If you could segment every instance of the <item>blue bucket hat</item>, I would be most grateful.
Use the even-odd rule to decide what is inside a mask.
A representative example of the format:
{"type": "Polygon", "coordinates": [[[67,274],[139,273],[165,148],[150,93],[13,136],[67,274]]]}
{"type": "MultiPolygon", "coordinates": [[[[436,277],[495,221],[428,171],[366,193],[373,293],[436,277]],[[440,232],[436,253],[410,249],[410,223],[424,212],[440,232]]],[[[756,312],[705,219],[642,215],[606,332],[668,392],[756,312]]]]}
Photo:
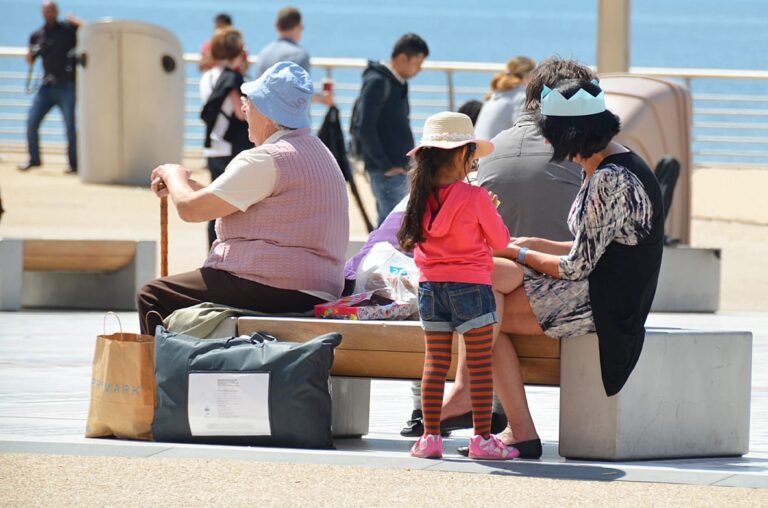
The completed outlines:
{"type": "Polygon", "coordinates": [[[292,128],[305,128],[310,126],[309,109],[313,92],[313,86],[309,74],[301,67],[291,62],[278,62],[266,70],[258,79],[241,85],[241,90],[258,110],[263,115],[280,124],[292,128]]]}

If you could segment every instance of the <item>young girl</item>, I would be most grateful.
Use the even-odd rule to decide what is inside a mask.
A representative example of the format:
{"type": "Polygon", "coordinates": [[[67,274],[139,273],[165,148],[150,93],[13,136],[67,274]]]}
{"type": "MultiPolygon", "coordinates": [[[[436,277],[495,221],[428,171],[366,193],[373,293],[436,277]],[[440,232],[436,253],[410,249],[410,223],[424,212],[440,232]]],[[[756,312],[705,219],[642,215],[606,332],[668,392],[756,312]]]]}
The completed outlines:
{"type": "Polygon", "coordinates": [[[419,310],[425,334],[426,353],[422,381],[422,407],[425,432],[411,448],[412,457],[441,458],[443,447],[440,431],[441,411],[445,382],[451,361],[453,330],[462,334],[466,345],[475,435],[469,441],[469,457],[479,459],[512,459],[518,456],[517,449],[505,445],[490,432],[493,387],[492,370],[492,329],[497,320],[494,297],[491,287],[492,250],[506,247],[510,240],[508,231],[497,212],[492,199],[486,191],[463,181],[479,159],[491,153],[494,147],[490,141],[475,139],[472,123],[468,116],[459,113],[443,112],[426,119],[422,143],[410,152],[416,163],[411,175],[409,200],[398,239],[404,251],[414,250],[414,260],[421,272],[419,291],[419,310]]]}

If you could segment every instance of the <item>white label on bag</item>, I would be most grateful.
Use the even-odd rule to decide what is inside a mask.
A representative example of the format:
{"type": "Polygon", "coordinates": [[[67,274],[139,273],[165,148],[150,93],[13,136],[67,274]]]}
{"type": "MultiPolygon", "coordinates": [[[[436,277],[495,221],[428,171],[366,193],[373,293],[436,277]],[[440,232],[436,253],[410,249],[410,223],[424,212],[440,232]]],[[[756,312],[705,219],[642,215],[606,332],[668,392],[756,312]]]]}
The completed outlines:
{"type": "Polygon", "coordinates": [[[271,436],[269,413],[269,373],[232,373],[206,372],[204,373],[190,373],[188,383],[188,417],[191,434],[197,436],[271,436]]]}

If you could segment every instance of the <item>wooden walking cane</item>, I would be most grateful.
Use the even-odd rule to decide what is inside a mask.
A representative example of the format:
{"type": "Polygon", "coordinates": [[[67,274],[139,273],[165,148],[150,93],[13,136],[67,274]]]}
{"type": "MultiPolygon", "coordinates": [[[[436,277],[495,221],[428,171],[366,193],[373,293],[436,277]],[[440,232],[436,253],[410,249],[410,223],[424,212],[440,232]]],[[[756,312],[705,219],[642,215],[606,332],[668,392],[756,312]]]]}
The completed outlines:
{"type": "Polygon", "coordinates": [[[160,246],[161,252],[160,267],[161,277],[166,277],[168,274],[168,197],[163,195],[160,199],[160,246]]]}

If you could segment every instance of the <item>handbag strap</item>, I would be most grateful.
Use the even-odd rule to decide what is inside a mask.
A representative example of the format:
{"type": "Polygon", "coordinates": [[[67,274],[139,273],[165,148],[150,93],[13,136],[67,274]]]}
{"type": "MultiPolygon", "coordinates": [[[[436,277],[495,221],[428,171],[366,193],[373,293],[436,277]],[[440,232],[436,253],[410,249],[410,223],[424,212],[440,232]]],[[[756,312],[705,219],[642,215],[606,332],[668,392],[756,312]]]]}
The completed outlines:
{"type": "Polygon", "coordinates": [[[147,331],[149,335],[154,335],[154,330],[149,326],[150,318],[153,317],[157,319],[163,325],[164,320],[161,314],[155,310],[151,310],[145,315],[145,319],[144,324],[147,331]]]}
{"type": "Polygon", "coordinates": [[[253,332],[249,337],[252,343],[257,342],[263,343],[264,342],[277,342],[279,341],[275,336],[263,331],[253,332]]]}
{"type": "Polygon", "coordinates": [[[233,346],[233,342],[239,339],[240,340],[249,342],[254,345],[259,345],[263,344],[267,342],[276,342],[279,340],[274,336],[265,332],[255,332],[248,336],[234,336],[227,339],[225,343],[225,347],[233,346]]]}
{"type": "Polygon", "coordinates": [[[121,335],[123,332],[122,325],[121,321],[119,317],[115,312],[111,311],[107,311],[104,316],[103,321],[103,335],[106,335],[106,321],[108,316],[112,316],[117,320],[120,330],[121,335]]]}

